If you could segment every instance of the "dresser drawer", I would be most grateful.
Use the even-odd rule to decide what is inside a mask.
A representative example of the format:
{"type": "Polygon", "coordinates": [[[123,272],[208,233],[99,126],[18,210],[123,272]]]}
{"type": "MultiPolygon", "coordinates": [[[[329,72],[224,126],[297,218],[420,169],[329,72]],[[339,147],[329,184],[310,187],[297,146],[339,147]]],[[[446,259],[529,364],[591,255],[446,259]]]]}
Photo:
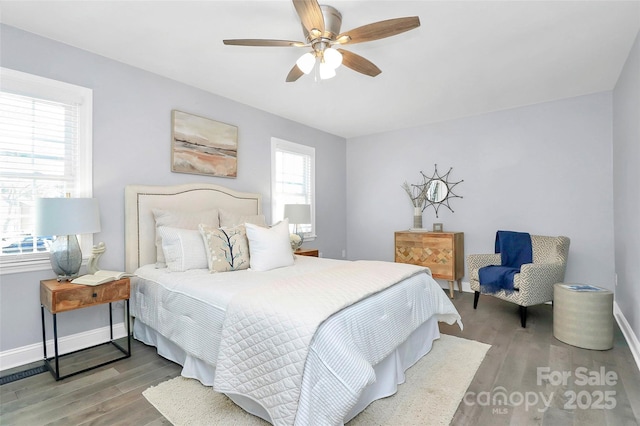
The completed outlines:
{"type": "Polygon", "coordinates": [[[130,291],[130,280],[128,278],[114,281],[96,286],[89,286],[73,284],[66,282],[59,283],[55,280],[49,280],[41,281],[40,296],[41,304],[45,307],[52,313],[57,313],[81,308],[89,306],[129,299],[130,291]]]}

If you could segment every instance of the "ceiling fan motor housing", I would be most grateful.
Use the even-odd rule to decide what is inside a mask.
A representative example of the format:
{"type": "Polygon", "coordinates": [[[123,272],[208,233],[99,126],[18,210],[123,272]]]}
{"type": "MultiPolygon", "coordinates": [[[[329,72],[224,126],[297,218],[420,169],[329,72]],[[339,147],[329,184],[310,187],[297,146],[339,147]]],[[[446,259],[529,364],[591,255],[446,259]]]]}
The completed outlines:
{"type": "Polygon", "coordinates": [[[340,12],[332,6],[326,5],[320,5],[321,10],[324,22],[324,32],[317,31],[313,30],[310,34],[303,24],[302,28],[305,36],[308,43],[312,43],[312,41],[320,39],[326,39],[333,40],[340,32],[342,20],[342,16],[340,12]]]}
{"type": "Polygon", "coordinates": [[[316,55],[321,57],[323,52],[327,49],[340,33],[342,18],[341,13],[333,7],[328,5],[320,5],[324,22],[324,32],[312,30],[311,33],[307,33],[306,29],[303,27],[307,41],[312,47],[316,53],[316,55]]]}
{"type": "Polygon", "coordinates": [[[325,30],[321,37],[327,38],[332,40],[340,34],[340,32],[342,21],[342,16],[340,12],[332,6],[326,5],[320,5],[321,9],[324,20],[325,30]]]}

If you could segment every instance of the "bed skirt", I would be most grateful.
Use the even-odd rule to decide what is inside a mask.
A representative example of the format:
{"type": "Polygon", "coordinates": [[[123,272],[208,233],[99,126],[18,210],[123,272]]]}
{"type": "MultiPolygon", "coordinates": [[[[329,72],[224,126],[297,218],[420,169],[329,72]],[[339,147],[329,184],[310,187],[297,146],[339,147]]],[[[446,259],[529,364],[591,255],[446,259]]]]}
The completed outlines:
{"type": "MultiPolygon", "coordinates": [[[[431,350],[433,341],[440,336],[437,319],[432,317],[420,326],[393,352],[374,367],[376,382],[366,387],[363,391],[356,405],[344,419],[345,424],[366,408],[371,402],[394,394],[397,390],[397,386],[405,381],[405,371],[431,350]]],[[[141,322],[134,321],[134,338],[148,345],[156,347],[159,355],[183,366],[181,376],[199,380],[204,386],[213,386],[216,367],[188,354],[178,346],[141,322]]],[[[234,402],[246,411],[271,423],[269,416],[264,408],[251,399],[238,395],[228,395],[234,402]]]]}

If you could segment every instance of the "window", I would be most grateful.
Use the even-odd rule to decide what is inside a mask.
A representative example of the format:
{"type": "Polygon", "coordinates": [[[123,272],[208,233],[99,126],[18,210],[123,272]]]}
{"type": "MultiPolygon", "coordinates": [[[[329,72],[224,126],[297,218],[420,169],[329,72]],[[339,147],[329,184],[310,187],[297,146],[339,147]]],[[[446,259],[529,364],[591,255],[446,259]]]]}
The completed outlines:
{"type": "Polygon", "coordinates": [[[272,164],[272,218],[275,223],[283,218],[285,204],[311,204],[311,224],[299,226],[298,231],[303,231],[305,239],[315,239],[315,148],[275,138],[272,138],[271,144],[272,164]]]}
{"type": "MultiPolygon", "coordinates": [[[[11,273],[48,268],[48,245],[50,238],[34,237],[34,208],[36,197],[64,197],[68,192],[73,197],[92,197],[91,142],[92,90],[0,67],[0,233],[1,240],[0,261],[2,273],[11,273]]],[[[83,252],[90,252],[93,236],[85,235],[80,241],[83,252]]]]}

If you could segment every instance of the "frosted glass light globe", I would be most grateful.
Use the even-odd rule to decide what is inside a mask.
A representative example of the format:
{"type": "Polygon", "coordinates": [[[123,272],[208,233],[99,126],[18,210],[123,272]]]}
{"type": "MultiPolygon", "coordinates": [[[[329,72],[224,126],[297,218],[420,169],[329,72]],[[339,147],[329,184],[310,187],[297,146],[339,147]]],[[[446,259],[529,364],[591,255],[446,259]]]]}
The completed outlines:
{"type": "Polygon", "coordinates": [[[325,62],[321,62],[319,68],[319,74],[321,79],[324,80],[332,78],[336,75],[336,73],[335,69],[326,63],[325,62]]]}
{"type": "Polygon", "coordinates": [[[326,64],[334,69],[338,68],[342,63],[343,58],[341,53],[337,50],[332,48],[325,49],[323,54],[324,60],[326,64]]]}
{"type": "Polygon", "coordinates": [[[309,74],[313,70],[316,60],[315,56],[309,52],[302,55],[296,62],[296,64],[301,71],[305,74],[309,74]]]}

